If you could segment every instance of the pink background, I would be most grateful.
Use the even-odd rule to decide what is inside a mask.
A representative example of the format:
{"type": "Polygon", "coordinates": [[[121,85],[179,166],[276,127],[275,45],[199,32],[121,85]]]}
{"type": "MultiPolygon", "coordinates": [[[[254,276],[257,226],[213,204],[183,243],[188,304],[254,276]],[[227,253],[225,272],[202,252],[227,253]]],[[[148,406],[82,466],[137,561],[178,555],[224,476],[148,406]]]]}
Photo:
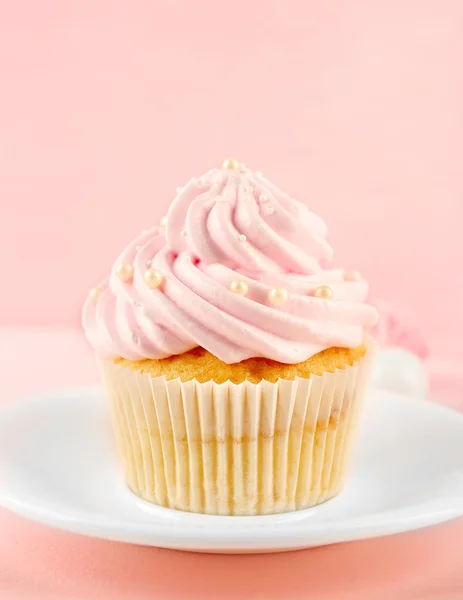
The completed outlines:
{"type": "Polygon", "coordinates": [[[81,303],[88,288],[105,275],[122,245],[164,215],[176,187],[231,155],[260,170],[287,191],[306,201],[328,221],[338,264],[359,269],[371,280],[373,293],[414,314],[417,323],[425,328],[438,352],[448,352],[447,339],[463,334],[463,246],[460,221],[463,215],[461,160],[463,149],[463,3],[458,0],[331,1],[284,0],[184,1],[43,0],[0,3],[0,175],[2,284],[0,324],[78,325],[81,303]]]}
{"type": "MultiPolygon", "coordinates": [[[[435,357],[462,359],[459,338],[463,331],[463,242],[460,221],[463,216],[463,3],[459,0],[236,0],[227,3],[216,0],[0,0],[0,325],[78,326],[80,307],[89,287],[105,275],[122,245],[164,215],[176,187],[231,155],[263,172],[291,194],[305,200],[328,221],[338,264],[361,270],[371,281],[373,294],[411,313],[430,340],[435,357]]],[[[245,557],[203,556],[97,541],[48,529],[0,511],[0,596],[17,600],[98,598],[143,600],[150,598],[305,598],[311,593],[321,599],[460,598],[463,587],[463,520],[412,534],[283,555],[245,557]]],[[[86,382],[97,378],[91,354],[81,335],[1,331],[2,398],[9,399],[46,388],[86,382]],[[24,378],[23,348],[36,358],[24,378]]]]}

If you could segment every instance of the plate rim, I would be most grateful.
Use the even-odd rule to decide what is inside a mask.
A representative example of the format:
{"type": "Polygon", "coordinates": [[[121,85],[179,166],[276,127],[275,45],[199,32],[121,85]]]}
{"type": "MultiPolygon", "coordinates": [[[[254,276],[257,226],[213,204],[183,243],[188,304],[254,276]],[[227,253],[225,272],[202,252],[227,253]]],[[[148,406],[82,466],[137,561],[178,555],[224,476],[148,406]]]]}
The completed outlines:
{"type": "MultiPolygon", "coordinates": [[[[266,524],[232,528],[224,524],[220,527],[211,527],[211,523],[199,525],[200,518],[207,519],[212,516],[187,513],[180,527],[172,526],[171,518],[161,525],[162,513],[152,525],[145,521],[118,521],[114,518],[96,514],[62,513],[59,509],[52,511],[25,499],[18,498],[0,483],[0,506],[21,516],[49,526],[74,533],[102,539],[166,548],[210,552],[248,552],[292,550],[404,533],[445,522],[463,515],[463,484],[458,494],[450,498],[443,495],[406,507],[371,513],[340,522],[328,520],[316,523],[309,520],[305,527],[270,526],[272,519],[276,519],[282,515],[266,515],[262,517],[251,517],[213,516],[214,521],[245,519],[266,519],[266,524]],[[422,506],[421,513],[416,514],[416,506],[422,506]],[[186,519],[190,521],[188,528],[184,526],[186,519]]],[[[48,403],[64,398],[78,402],[90,395],[104,395],[102,385],[70,387],[27,396],[21,400],[6,403],[0,407],[0,432],[5,429],[6,424],[21,417],[29,404],[48,403]]],[[[428,400],[386,390],[370,388],[369,393],[378,393],[404,400],[416,409],[444,413],[460,422],[463,428],[463,415],[449,407],[428,400]]],[[[314,512],[314,507],[288,514],[298,515],[303,522],[303,513],[314,512]]],[[[149,506],[151,511],[154,506],[132,494],[135,501],[149,506]]],[[[171,509],[160,509],[164,511],[179,513],[171,509]]],[[[124,490],[131,495],[129,491],[124,485],[124,490]]]]}

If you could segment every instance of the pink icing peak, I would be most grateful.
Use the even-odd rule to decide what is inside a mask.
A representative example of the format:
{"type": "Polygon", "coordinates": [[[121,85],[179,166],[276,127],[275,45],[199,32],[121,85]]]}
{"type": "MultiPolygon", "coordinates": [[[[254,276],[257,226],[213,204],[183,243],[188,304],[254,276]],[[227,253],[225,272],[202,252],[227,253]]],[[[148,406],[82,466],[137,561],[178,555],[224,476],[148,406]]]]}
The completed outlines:
{"type": "Polygon", "coordinates": [[[179,252],[188,251],[209,263],[221,263],[235,269],[246,268],[251,271],[261,272],[270,271],[289,271],[302,274],[310,274],[321,271],[319,261],[331,261],[333,251],[325,239],[327,230],[323,221],[311,212],[301,203],[292,199],[262,177],[258,177],[248,169],[233,171],[215,168],[200,179],[192,179],[176,196],[167,215],[166,236],[168,245],[179,252]],[[247,237],[245,246],[240,240],[240,236],[247,237]]]}
{"type": "Polygon", "coordinates": [[[366,281],[346,281],[342,270],[324,270],[321,265],[332,261],[332,250],[326,240],[326,224],[303,204],[291,198],[259,174],[241,169],[214,169],[178,190],[166,217],[164,228],[144,232],[125,249],[115,263],[108,282],[98,300],[89,298],[83,307],[83,325],[88,339],[98,352],[107,357],[124,357],[129,359],[162,358],[201,346],[229,364],[253,357],[265,357],[286,363],[297,363],[330,346],[354,347],[362,343],[366,331],[376,323],[377,311],[365,302],[368,291],[366,281]],[[163,275],[162,287],[151,289],[143,277],[149,265],[163,275]],[[274,306],[269,300],[269,293],[276,286],[288,290],[288,300],[281,306],[274,306]],[[118,277],[116,268],[121,262],[134,266],[133,280],[123,281],[118,277]],[[321,285],[329,285],[333,291],[333,300],[313,297],[314,290],[321,285]],[[237,279],[246,282],[248,290],[245,296],[233,293],[229,287],[237,279]]]}

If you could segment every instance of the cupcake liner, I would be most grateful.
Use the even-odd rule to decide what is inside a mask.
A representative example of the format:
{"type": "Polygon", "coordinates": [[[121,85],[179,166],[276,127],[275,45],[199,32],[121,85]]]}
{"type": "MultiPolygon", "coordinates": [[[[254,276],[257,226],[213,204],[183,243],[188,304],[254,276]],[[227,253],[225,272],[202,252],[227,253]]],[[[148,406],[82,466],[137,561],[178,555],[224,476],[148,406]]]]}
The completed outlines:
{"type": "Polygon", "coordinates": [[[320,504],[337,494],[342,486],[351,451],[375,347],[370,341],[364,357],[353,365],[324,375],[254,384],[247,381],[242,384],[170,380],[145,374],[100,358],[99,363],[110,404],[116,439],[123,461],[126,483],[137,495],[155,504],[180,510],[209,514],[230,515],[251,515],[287,512],[320,504]]]}

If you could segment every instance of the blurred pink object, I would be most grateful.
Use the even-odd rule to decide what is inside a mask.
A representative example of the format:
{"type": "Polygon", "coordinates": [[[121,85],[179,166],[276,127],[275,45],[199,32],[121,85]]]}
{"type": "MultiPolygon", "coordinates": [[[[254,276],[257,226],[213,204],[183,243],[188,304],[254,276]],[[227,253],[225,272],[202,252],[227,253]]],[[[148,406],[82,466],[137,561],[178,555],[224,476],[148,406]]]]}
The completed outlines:
{"type": "Polygon", "coordinates": [[[384,301],[374,300],[372,303],[377,309],[379,313],[379,320],[373,332],[380,345],[382,348],[394,346],[403,348],[415,354],[422,359],[427,359],[429,355],[429,348],[427,342],[418,330],[414,326],[410,319],[407,315],[401,313],[390,304],[384,301]]]}

